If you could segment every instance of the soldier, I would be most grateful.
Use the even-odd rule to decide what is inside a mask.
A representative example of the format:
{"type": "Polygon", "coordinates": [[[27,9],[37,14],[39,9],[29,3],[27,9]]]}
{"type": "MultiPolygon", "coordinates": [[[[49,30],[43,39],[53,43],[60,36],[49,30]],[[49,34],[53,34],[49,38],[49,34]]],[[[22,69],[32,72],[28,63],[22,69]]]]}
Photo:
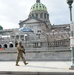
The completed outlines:
{"type": "Polygon", "coordinates": [[[21,57],[25,65],[29,64],[27,63],[26,62],[26,61],[24,57],[23,58],[23,53],[25,53],[25,51],[23,50],[25,50],[23,46],[22,47],[22,42],[19,42],[17,46],[17,52],[18,56],[17,54],[16,66],[19,66],[18,63],[21,57]]]}

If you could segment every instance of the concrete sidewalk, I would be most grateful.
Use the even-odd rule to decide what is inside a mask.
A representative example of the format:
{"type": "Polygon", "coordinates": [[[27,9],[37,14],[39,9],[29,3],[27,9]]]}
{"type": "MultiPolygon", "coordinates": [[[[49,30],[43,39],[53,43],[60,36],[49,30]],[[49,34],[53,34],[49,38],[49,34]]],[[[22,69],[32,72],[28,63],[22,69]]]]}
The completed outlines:
{"type": "Polygon", "coordinates": [[[26,65],[24,65],[22,61],[20,62],[19,63],[20,66],[15,66],[15,61],[0,61],[0,72],[4,71],[17,72],[74,72],[74,70],[69,70],[70,66],[71,66],[71,62],[69,61],[26,61],[30,64],[26,65]]]}

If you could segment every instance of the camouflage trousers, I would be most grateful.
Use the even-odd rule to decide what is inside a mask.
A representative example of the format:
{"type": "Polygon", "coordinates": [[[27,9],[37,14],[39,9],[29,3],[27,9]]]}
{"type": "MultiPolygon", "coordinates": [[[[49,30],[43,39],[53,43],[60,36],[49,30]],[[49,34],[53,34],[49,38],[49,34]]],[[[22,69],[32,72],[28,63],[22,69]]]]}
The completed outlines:
{"type": "Polygon", "coordinates": [[[26,61],[25,58],[23,56],[23,52],[19,52],[17,55],[17,58],[16,63],[17,65],[20,59],[21,57],[25,65],[26,61]]]}

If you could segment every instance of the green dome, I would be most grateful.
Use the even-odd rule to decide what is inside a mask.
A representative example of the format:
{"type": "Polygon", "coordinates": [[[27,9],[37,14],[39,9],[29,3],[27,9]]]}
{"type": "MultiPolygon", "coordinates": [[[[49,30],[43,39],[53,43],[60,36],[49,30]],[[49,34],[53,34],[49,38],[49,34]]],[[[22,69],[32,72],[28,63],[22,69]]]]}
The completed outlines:
{"type": "Polygon", "coordinates": [[[40,10],[47,11],[47,9],[45,5],[41,3],[37,2],[39,3],[36,3],[32,6],[30,11],[36,11],[40,10]]]}
{"type": "Polygon", "coordinates": [[[0,24],[0,30],[3,30],[3,28],[0,24]]]}

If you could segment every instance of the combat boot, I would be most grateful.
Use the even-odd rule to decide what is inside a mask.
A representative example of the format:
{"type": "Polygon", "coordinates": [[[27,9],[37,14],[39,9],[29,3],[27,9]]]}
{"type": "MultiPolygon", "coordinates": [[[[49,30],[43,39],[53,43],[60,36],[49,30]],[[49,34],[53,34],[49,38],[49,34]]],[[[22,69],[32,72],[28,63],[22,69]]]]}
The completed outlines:
{"type": "Polygon", "coordinates": [[[26,66],[28,63],[25,63],[26,66]]]}
{"type": "Polygon", "coordinates": [[[16,64],[16,66],[21,66],[17,64],[16,64]]]}

